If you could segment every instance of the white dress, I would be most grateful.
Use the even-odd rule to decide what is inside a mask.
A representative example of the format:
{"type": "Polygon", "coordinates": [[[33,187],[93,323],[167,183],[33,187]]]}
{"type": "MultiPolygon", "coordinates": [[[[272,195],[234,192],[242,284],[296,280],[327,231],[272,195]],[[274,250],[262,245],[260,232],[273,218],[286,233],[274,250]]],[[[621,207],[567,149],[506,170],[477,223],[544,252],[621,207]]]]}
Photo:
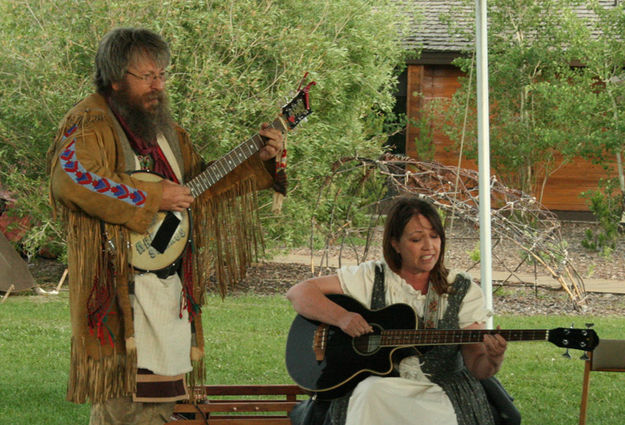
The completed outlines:
{"type": "MultiPolygon", "coordinates": [[[[190,355],[192,335],[187,311],[183,307],[184,303],[181,278],[176,273],[162,280],[153,273],[141,273],[134,276],[135,292],[133,299],[133,303],[135,335],[137,346],[137,367],[147,369],[158,375],[175,376],[183,374],[192,370],[190,355]]],[[[173,153],[166,139],[160,134],[157,140],[175,175],[181,181],[182,173],[173,153]]],[[[139,159],[135,157],[136,168],[139,169],[139,159]]]]}
{"type": "MultiPolygon", "coordinates": [[[[398,367],[400,378],[371,376],[362,381],[354,390],[350,398],[347,413],[346,425],[430,424],[445,425],[457,425],[456,415],[449,399],[440,386],[431,382],[421,370],[419,359],[414,356],[403,359],[398,367]]],[[[386,305],[401,303],[410,305],[419,317],[423,317],[426,296],[412,287],[402,278],[390,270],[383,262],[370,261],[356,266],[344,267],[337,272],[343,292],[370,308],[376,264],[383,264],[385,268],[385,297],[386,305]]],[[[459,327],[463,328],[475,322],[485,322],[488,315],[485,308],[481,289],[474,283],[472,283],[461,305],[459,315],[459,327]]],[[[439,311],[440,319],[447,308],[447,299],[443,295],[439,311]]],[[[453,282],[456,274],[450,272],[449,281],[453,282]]]]}

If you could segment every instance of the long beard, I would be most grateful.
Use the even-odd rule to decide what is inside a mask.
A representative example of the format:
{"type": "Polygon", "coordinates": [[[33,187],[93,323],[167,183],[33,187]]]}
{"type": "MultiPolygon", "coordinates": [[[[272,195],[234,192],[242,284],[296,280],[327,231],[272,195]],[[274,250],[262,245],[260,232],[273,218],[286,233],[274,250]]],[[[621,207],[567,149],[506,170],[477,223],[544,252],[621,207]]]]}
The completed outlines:
{"type": "Polygon", "coordinates": [[[143,97],[150,99],[157,98],[158,102],[155,106],[149,109],[144,108],[141,102],[144,99],[138,99],[130,94],[127,85],[124,84],[120,89],[112,92],[110,100],[112,108],[123,118],[131,131],[150,145],[156,144],[157,135],[162,133],[166,138],[170,139],[174,134],[174,123],[170,111],[168,97],[162,92],[157,92],[148,94],[143,97]]]}

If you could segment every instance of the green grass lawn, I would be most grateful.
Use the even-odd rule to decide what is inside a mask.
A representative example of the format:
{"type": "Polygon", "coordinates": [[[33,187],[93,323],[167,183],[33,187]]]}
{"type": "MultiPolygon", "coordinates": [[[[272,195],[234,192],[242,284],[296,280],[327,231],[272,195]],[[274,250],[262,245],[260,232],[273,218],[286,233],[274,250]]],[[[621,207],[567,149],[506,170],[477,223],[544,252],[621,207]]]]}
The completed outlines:
{"type": "MultiPolygon", "coordinates": [[[[47,424],[70,425],[88,423],[89,407],[64,401],[69,363],[70,328],[67,293],[57,296],[10,296],[0,309],[0,424],[31,425],[47,424]]],[[[287,332],[294,314],[283,296],[243,296],[229,297],[224,300],[216,296],[210,296],[204,310],[208,378],[207,383],[219,384],[266,383],[292,383],[284,367],[284,350],[287,332]]],[[[572,351],[573,360],[562,357],[564,350],[546,342],[515,342],[510,344],[505,363],[498,376],[515,399],[525,425],[568,425],[577,423],[584,364],[579,358],[582,352],[572,351]]],[[[620,424],[625,422],[625,373],[593,373],[592,378],[587,424],[620,424]]],[[[548,316],[521,317],[517,316],[495,317],[495,324],[505,328],[542,328],[569,327],[573,321],[577,327],[583,327],[586,322],[592,322],[600,338],[625,338],[624,319],[620,317],[548,316]]]]}

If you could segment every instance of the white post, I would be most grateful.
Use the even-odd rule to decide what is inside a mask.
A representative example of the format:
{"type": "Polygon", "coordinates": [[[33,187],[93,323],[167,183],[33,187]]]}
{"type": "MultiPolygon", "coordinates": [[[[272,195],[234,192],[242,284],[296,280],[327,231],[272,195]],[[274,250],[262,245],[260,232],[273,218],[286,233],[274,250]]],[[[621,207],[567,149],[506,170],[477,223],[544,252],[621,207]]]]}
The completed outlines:
{"type": "MultiPolygon", "coordinates": [[[[489,139],[489,109],[488,76],[487,24],[487,0],[476,0],[476,36],[477,90],[478,136],[479,195],[480,248],[481,270],[481,287],[485,297],[487,310],[493,311],[492,284],[492,266],[490,205],[490,172],[489,139]]],[[[487,329],[493,329],[493,319],[491,316],[487,322],[487,329]]]]}

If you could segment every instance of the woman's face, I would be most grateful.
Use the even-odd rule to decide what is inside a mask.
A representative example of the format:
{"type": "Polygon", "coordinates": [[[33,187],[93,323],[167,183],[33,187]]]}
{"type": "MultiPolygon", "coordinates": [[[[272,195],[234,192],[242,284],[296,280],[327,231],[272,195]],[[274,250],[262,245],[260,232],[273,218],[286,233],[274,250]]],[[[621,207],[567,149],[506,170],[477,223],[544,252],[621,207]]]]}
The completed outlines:
{"type": "Polygon", "coordinates": [[[402,270],[412,273],[431,272],[438,260],[440,255],[441,240],[439,235],[433,228],[428,219],[421,215],[414,215],[407,223],[399,240],[393,240],[391,243],[394,249],[401,255],[402,261],[402,270]]]}

